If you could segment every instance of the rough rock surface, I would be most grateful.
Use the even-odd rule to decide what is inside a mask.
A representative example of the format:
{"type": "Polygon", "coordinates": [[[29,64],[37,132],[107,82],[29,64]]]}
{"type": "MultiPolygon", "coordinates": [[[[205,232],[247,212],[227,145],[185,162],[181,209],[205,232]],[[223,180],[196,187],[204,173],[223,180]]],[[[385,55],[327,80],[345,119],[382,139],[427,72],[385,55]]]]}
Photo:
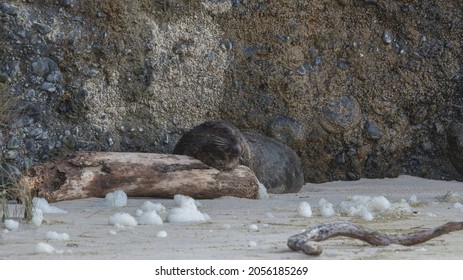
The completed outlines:
{"type": "Polygon", "coordinates": [[[4,160],[12,167],[21,170],[38,161],[43,161],[76,150],[124,151],[170,153],[183,131],[207,120],[222,118],[245,130],[257,130],[290,146],[301,158],[306,181],[317,182],[393,176],[405,174],[441,179],[463,179],[462,167],[455,168],[448,156],[455,142],[447,142],[452,123],[461,121],[463,114],[462,71],[463,5],[461,1],[400,1],[361,0],[313,1],[169,0],[155,1],[143,0],[131,1],[130,5],[121,0],[84,1],[80,0],[0,1],[0,83],[9,85],[8,96],[21,98],[17,108],[21,115],[3,126],[0,141],[4,160]]]}

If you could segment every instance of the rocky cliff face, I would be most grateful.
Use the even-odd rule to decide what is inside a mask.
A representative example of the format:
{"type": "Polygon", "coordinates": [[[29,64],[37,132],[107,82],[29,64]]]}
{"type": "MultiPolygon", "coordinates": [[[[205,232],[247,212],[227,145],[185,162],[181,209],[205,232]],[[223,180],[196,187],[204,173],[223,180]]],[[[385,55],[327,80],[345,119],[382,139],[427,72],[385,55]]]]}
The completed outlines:
{"type": "Polygon", "coordinates": [[[460,128],[463,121],[462,77],[463,5],[462,1],[395,1],[365,0],[309,1],[287,0],[279,1],[191,0],[85,1],[81,0],[27,1],[0,2],[0,83],[10,86],[5,98],[18,97],[19,116],[4,126],[0,139],[4,160],[20,170],[34,163],[79,150],[135,151],[169,153],[184,130],[204,121],[221,118],[234,123],[243,130],[257,130],[290,146],[302,158],[306,181],[354,180],[363,177],[381,177],[405,174],[442,179],[463,179],[463,136],[460,128]]]}

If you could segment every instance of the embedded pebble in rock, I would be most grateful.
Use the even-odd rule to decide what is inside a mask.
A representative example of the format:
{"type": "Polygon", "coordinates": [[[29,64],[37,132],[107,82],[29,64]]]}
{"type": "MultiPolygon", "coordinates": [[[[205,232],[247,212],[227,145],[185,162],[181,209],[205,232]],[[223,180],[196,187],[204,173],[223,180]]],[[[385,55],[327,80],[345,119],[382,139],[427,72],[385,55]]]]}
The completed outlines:
{"type": "Polygon", "coordinates": [[[348,68],[349,66],[348,62],[346,60],[342,59],[340,60],[339,60],[338,64],[339,68],[343,69],[344,70],[348,68]]]}
{"type": "Polygon", "coordinates": [[[381,130],[376,123],[376,122],[369,120],[368,120],[365,125],[365,136],[367,139],[374,140],[378,140],[382,138],[382,132],[381,130]]]}
{"type": "Polygon", "coordinates": [[[18,9],[16,7],[12,6],[7,3],[0,3],[0,10],[5,13],[9,15],[16,16],[18,13],[18,9]]]}
{"type": "Polygon", "coordinates": [[[6,83],[10,80],[7,74],[0,72],[0,83],[6,83]]]}
{"type": "Polygon", "coordinates": [[[72,6],[72,5],[74,1],[75,0],[59,0],[59,4],[63,5],[64,6],[68,7],[72,6]]]}
{"type": "Polygon", "coordinates": [[[390,32],[389,31],[385,31],[383,34],[382,39],[383,37],[383,42],[388,45],[392,43],[392,36],[390,32]]]}
{"type": "Polygon", "coordinates": [[[39,128],[35,128],[29,132],[29,136],[33,138],[34,138],[42,134],[43,133],[43,129],[39,128]]]}
{"type": "Polygon", "coordinates": [[[51,73],[47,76],[46,81],[50,83],[56,83],[61,81],[62,80],[62,76],[61,72],[57,71],[55,71],[51,73]]]}
{"type": "Polygon", "coordinates": [[[306,74],[306,70],[304,66],[300,66],[300,67],[296,69],[297,73],[302,76],[306,74]]]}
{"type": "Polygon", "coordinates": [[[323,107],[321,116],[320,121],[321,126],[328,132],[335,133],[340,133],[349,129],[353,127],[359,123],[360,119],[361,112],[360,107],[356,99],[352,96],[343,96],[337,99],[323,107]]]}
{"type": "Polygon", "coordinates": [[[11,137],[13,138],[10,138],[10,140],[8,140],[7,144],[7,148],[10,149],[16,149],[20,147],[20,143],[21,143],[19,139],[15,137],[11,137]]]}
{"type": "Polygon", "coordinates": [[[15,159],[19,156],[19,152],[16,150],[10,150],[6,151],[3,155],[4,159],[10,160],[14,160],[15,159]]]}
{"type": "Polygon", "coordinates": [[[95,77],[98,73],[98,71],[94,70],[89,70],[87,74],[89,77],[95,77]]]}
{"type": "Polygon", "coordinates": [[[42,23],[36,22],[35,21],[34,25],[38,32],[45,35],[46,34],[50,33],[52,30],[52,28],[48,25],[42,23]]]}

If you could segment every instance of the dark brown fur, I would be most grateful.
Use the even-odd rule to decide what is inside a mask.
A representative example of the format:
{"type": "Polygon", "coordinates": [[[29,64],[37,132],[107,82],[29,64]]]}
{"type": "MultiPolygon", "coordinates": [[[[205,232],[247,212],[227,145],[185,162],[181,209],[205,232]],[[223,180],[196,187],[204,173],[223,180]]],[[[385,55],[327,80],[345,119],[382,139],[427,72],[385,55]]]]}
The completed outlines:
{"type": "Polygon", "coordinates": [[[248,166],[256,175],[260,182],[264,184],[269,193],[277,193],[298,192],[303,184],[303,174],[299,158],[295,152],[285,145],[265,136],[255,132],[247,132],[241,133],[238,128],[231,124],[223,121],[209,121],[195,127],[182,136],[172,153],[176,154],[187,155],[200,160],[206,164],[217,169],[225,171],[234,169],[240,164],[248,166]]]}
{"type": "Polygon", "coordinates": [[[240,163],[240,159],[244,157],[249,158],[249,148],[245,139],[239,130],[233,125],[224,121],[211,121],[203,123],[195,127],[183,135],[174,149],[173,154],[187,155],[200,160],[210,166],[220,170],[231,170],[237,167],[240,163]]]}

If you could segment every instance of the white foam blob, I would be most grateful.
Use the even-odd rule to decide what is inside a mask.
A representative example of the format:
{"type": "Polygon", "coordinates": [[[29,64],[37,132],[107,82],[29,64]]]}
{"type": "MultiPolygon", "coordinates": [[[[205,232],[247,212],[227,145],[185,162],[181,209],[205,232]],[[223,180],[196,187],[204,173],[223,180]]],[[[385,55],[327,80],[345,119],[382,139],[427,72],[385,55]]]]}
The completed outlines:
{"type": "Polygon", "coordinates": [[[144,213],[144,211],[140,209],[137,209],[136,212],[136,216],[139,217],[144,213]]]}
{"type": "Polygon", "coordinates": [[[59,240],[66,241],[64,240],[69,240],[69,234],[65,233],[58,233],[54,231],[49,231],[48,233],[47,231],[46,238],[48,239],[59,240]]]}
{"type": "Polygon", "coordinates": [[[258,180],[258,188],[259,186],[258,193],[258,199],[268,199],[269,197],[266,187],[260,182],[258,180]]]}
{"type": "Polygon", "coordinates": [[[463,197],[458,193],[452,191],[448,191],[444,196],[441,196],[437,197],[438,201],[443,202],[454,203],[459,202],[463,202],[463,197]]]}
{"type": "Polygon", "coordinates": [[[37,227],[41,226],[42,222],[43,222],[43,214],[42,210],[41,210],[37,208],[33,208],[31,223],[37,227]]]}
{"type": "Polygon", "coordinates": [[[332,204],[327,201],[326,199],[322,198],[321,198],[318,203],[320,210],[321,216],[326,217],[334,216],[335,212],[332,204]]]}
{"type": "Polygon", "coordinates": [[[111,192],[106,194],[105,199],[106,205],[110,207],[114,207],[118,208],[123,207],[127,205],[127,197],[126,193],[121,190],[117,190],[113,192],[111,192]]]}
{"type": "Polygon", "coordinates": [[[161,218],[154,209],[153,211],[148,211],[141,214],[138,218],[138,224],[143,225],[162,225],[163,223],[163,222],[161,218]]]}
{"type": "Polygon", "coordinates": [[[361,218],[367,221],[372,221],[375,217],[377,215],[387,216],[404,214],[413,212],[413,210],[409,204],[403,199],[396,203],[391,203],[388,199],[383,196],[372,197],[368,196],[359,195],[355,195],[340,203],[338,207],[342,211],[349,216],[356,216],[361,218]]]}
{"type": "Polygon", "coordinates": [[[136,226],[137,224],[137,222],[135,218],[129,214],[127,213],[120,213],[122,212],[112,215],[109,219],[109,223],[110,225],[121,226],[136,226]]]}
{"type": "Polygon", "coordinates": [[[455,203],[454,204],[454,208],[455,208],[459,210],[461,211],[459,212],[463,212],[463,204],[462,204],[458,202],[457,202],[455,203]]]}
{"type": "Polygon", "coordinates": [[[158,213],[164,212],[166,211],[166,207],[165,207],[160,203],[153,203],[150,201],[145,201],[140,208],[143,212],[153,211],[153,210],[157,212],[158,213]]]}
{"type": "Polygon", "coordinates": [[[256,224],[252,224],[247,227],[251,230],[255,231],[259,230],[258,226],[256,224]]]}
{"type": "Polygon", "coordinates": [[[377,196],[379,197],[374,197],[371,199],[370,206],[369,208],[374,212],[382,212],[390,208],[391,207],[391,203],[383,196],[377,196]]]}
{"type": "Polygon", "coordinates": [[[304,217],[311,217],[312,215],[312,211],[311,207],[309,203],[305,201],[304,201],[300,203],[298,209],[298,215],[304,217]]]}
{"type": "Polygon", "coordinates": [[[249,241],[248,243],[248,247],[253,248],[257,247],[257,242],[253,241],[249,241]]]}
{"type": "Polygon", "coordinates": [[[266,214],[265,212],[265,217],[268,218],[274,218],[276,217],[272,214],[274,213],[268,212],[266,214]]]}
{"type": "Polygon", "coordinates": [[[14,220],[8,219],[4,221],[4,224],[5,228],[11,231],[14,231],[18,229],[19,227],[19,222],[18,222],[14,220]]]}
{"type": "Polygon", "coordinates": [[[44,254],[54,254],[56,250],[55,249],[54,247],[46,243],[39,243],[36,245],[35,252],[35,253],[44,254]]]}
{"type": "Polygon", "coordinates": [[[68,212],[57,207],[49,205],[49,203],[43,198],[39,198],[35,197],[32,201],[32,204],[35,209],[39,209],[43,212],[41,213],[63,214],[67,214],[68,212]]]}
{"type": "Polygon", "coordinates": [[[416,195],[413,194],[413,196],[412,194],[408,200],[408,203],[411,205],[415,205],[419,204],[419,202],[416,195]]]}
{"type": "Polygon", "coordinates": [[[167,232],[165,231],[159,231],[156,235],[156,237],[161,238],[166,238],[167,236],[167,232]]]}
{"type": "Polygon", "coordinates": [[[174,201],[178,207],[176,207],[170,210],[166,218],[167,221],[171,223],[197,222],[203,222],[207,221],[211,219],[208,214],[202,213],[198,210],[194,199],[190,197],[182,195],[174,195],[174,201]]]}

